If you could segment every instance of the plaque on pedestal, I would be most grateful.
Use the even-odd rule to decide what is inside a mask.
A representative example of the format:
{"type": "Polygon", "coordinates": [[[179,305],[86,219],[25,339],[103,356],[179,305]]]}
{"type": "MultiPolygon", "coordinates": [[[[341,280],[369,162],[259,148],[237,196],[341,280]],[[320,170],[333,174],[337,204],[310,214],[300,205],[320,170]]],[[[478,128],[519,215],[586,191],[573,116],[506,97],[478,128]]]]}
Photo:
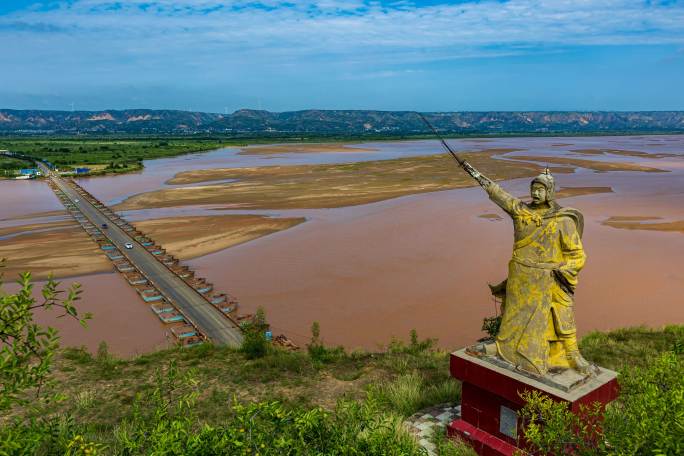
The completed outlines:
{"type": "Polygon", "coordinates": [[[517,412],[525,405],[520,393],[538,391],[559,402],[566,402],[571,411],[578,412],[582,404],[588,406],[596,402],[604,406],[617,397],[618,393],[617,374],[613,371],[597,367],[592,375],[581,375],[572,370],[536,378],[526,373],[512,369],[493,356],[480,356],[463,349],[451,354],[450,365],[451,375],[462,382],[461,418],[451,423],[447,429],[448,435],[453,436],[457,435],[471,444],[479,455],[494,456],[506,455],[511,456],[518,449],[523,447],[523,432],[517,412]]]}

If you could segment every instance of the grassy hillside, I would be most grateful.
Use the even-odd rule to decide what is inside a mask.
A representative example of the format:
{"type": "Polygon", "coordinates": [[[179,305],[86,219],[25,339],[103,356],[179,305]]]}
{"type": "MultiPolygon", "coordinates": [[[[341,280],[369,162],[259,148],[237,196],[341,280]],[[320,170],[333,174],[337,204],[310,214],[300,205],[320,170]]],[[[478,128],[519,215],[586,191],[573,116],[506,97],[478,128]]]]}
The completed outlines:
{"type": "MultiPolygon", "coordinates": [[[[128,359],[117,359],[108,354],[104,344],[95,356],[82,349],[63,349],[54,364],[53,381],[47,389],[61,399],[33,407],[15,408],[5,420],[34,417],[43,427],[46,417],[54,417],[52,433],[65,432],[69,440],[97,444],[102,453],[161,454],[182,454],[190,449],[163,452],[150,440],[152,435],[170,435],[167,445],[187,444],[187,435],[181,439],[173,432],[188,433],[203,441],[237,433],[234,449],[246,444],[245,454],[279,454],[286,446],[292,455],[307,447],[314,451],[338,451],[358,447],[371,454],[381,445],[392,454],[419,454],[420,450],[400,426],[402,419],[429,405],[459,401],[460,385],[449,377],[447,351],[435,349],[431,341],[419,341],[414,334],[409,344],[394,342],[380,353],[357,352],[349,353],[316,345],[314,350],[295,352],[272,349],[262,358],[248,359],[241,351],[204,345],[195,348],[160,351],[128,359]],[[132,426],[144,427],[144,436],[134,433],[132,426]],[[239,436],[246,431],[255,433],[247,441],[239,436]],[[273,438],[256,437],[261,432],[273,432],[273,438]],[[277,448],[276,437],[283,439],[285,447],[277,448]],[[256,449],[247,444],[259,441],[256,449]],[[161,422],[169,429],[157,429],[161,422]]],[[[684,344],[684,326],[670,326],[659,330],[636,328],[589,334],[582,340],[581,349],[587,358],[605,367],[621,370],[627,367],[644,366],[658,354],[684,344]]],[[[466,448],[452,445],[447,447],[442,440],[441,445],[444,454],[469,454],[466,448]]]]}

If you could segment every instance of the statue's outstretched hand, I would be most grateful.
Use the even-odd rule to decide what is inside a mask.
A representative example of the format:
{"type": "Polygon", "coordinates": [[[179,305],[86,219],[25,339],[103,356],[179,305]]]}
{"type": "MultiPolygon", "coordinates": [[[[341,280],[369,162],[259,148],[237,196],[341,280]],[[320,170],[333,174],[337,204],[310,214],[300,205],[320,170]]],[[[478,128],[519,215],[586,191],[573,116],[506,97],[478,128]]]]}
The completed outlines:
{"type": "Polygon", "coordinates": [[[478,180],[483,189],[485,189],[486,191],[490,191],[489,190],[494,183],[488,178],[484,176],[480,176],[482,177],[478,180]]]}

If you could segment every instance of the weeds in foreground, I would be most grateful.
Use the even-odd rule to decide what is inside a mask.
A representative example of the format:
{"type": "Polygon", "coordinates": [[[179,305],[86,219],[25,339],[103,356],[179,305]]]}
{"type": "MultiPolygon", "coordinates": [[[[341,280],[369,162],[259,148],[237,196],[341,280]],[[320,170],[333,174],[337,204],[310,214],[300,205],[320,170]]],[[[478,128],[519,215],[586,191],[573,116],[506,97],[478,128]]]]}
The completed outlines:
{"type": "Polygon", "coordinates": [[[389,409],[406,417],[428,406],[443,403],[457,403],[460,399],[460,384],[449,377],[438,384],[426,384],[425,379],[416,371],[400,376],[392,382],[371,386],[368,394],[389,409]]]}

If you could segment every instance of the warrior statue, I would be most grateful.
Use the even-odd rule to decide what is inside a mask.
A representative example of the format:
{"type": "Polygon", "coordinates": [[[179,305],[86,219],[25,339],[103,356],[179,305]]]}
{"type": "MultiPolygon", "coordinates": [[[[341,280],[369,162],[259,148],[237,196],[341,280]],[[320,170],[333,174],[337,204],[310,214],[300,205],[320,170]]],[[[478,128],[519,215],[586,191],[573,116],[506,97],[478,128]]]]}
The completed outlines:
{"type": "Polygon", "coordinates": [[[508,277],[501,288],[505,290],[505,301],[500,328],[495,341],[496,355],[518,368],[534,375],[543,376],[550,370],[574,369],[581,373],[587,374],[591,372],[591,366],[581,355],[578,349],[573,307],[573,296],[577,283],[578,274],[584,265],[586,257],[582,246],[583,216],[578,210],[560,207],[554,198],[555,188],[553,177],[547,168],[544,173],[532,180],[530,190],[532,202],[526,203],[504,191],[500,186],[478,173],[478,181],[487,192],[491,200],[499,206],[512,218],[514,227],[514,242],[512,258],[509,263],[508,277]]]}
{"type": "Polygon", "coordinates": [[[578,274],[584,265],[586,257],[582,246],[583,216],[578,210],[560,207],[555,200],[555,182],[548,169],[531,181],[530,190],[532,202],[528,203],[512,196],[457,155],[422,114],[416,113],[438,138],[443,146],[466,172],[486,190],[490,198],[512,218],[514,227],[514,245],[507,280],[492,288],[492,292],[503,299],[501,324],[494,343],[478,347],[478,351],[488,355],[496,355],[516,368],[535,376],[544,376],[550,371],[572,369],[584,375],[592,374],[593,368],[581,355],[578,348],[573,308],[573,296],[577,283],[578,274]]]}

